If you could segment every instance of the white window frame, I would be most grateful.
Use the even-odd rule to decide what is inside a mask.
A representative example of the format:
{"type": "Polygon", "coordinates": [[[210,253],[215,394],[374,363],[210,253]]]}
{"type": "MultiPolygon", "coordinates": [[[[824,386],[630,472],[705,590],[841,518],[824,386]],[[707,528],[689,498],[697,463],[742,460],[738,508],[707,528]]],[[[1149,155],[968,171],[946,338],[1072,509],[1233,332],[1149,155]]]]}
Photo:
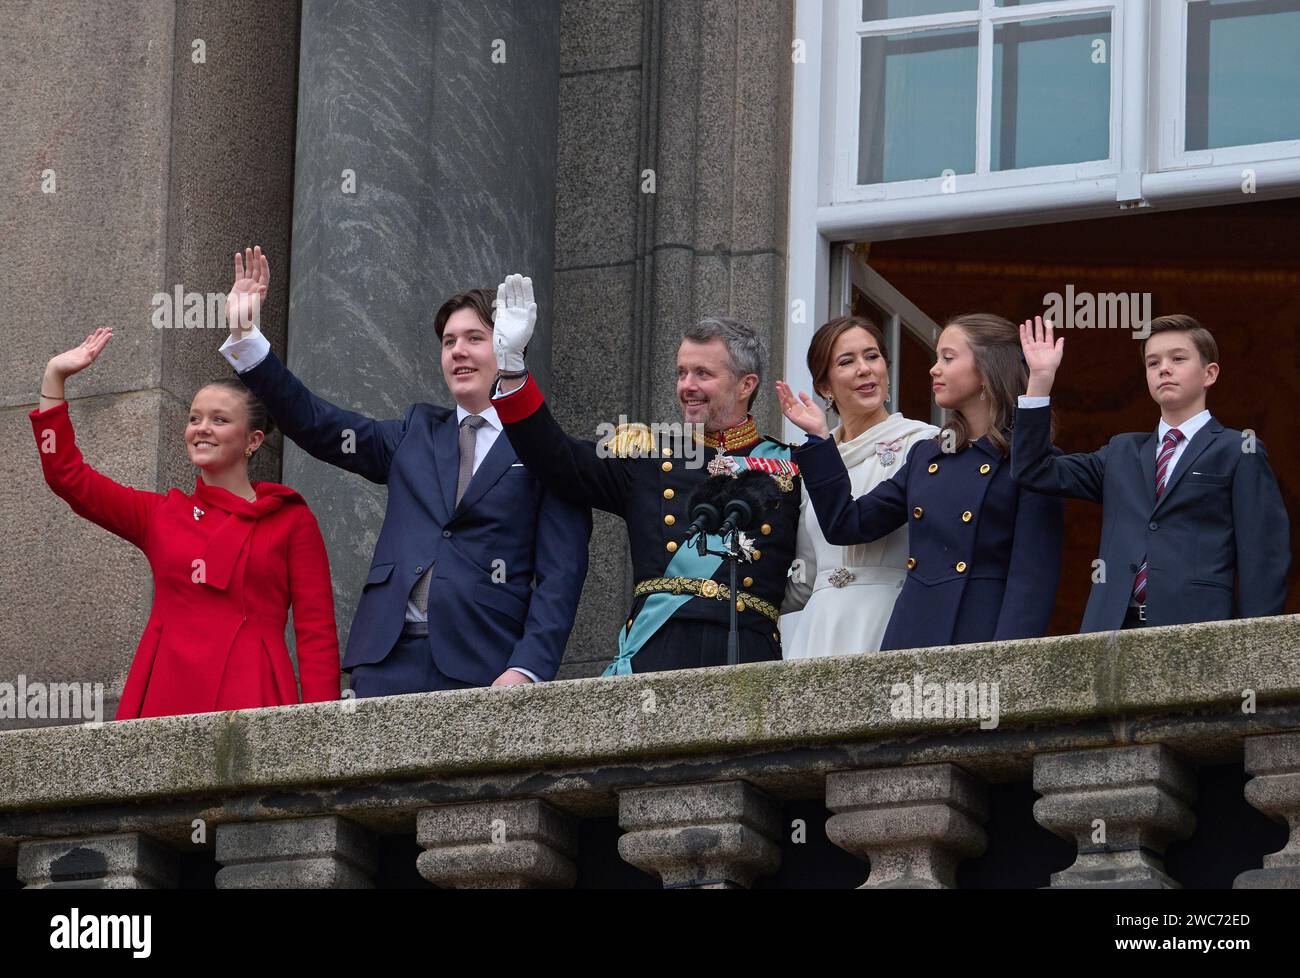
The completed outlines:
{"type": "Polygon", "coordinates": [[[1159,123],[1157,166],[1162,171],[1222,165],[1230,165],[1300,157],[1300,139],[1241,145],[1204,150],[1185,151],[1186,121],[1188,14],[1190,5],[1207,0],[1158,0],[1153,11],[1156,18],[1155,36],[1176,39],[1167,44],[1166,51],[1178,51],[1178,56],[1157,59],[1158,76],[1153,79],[1158,89],[1159,123]]]}
{"type": "MultiPolygon", "coordinates": [[[[1121,115],[1123,106],[1146,93],[1124,91],[1123,49],[1124,19],[1118,0],[1056,0],[1010,7],[996,7],[993,0],[981,0],[976,10],[862,22],[860,0],[841,0],[838,10],[837,91],[859,92],[861,75],[861,42],[864,37],[901,34],[960,27],[978,27],[978,46],[975,173],[956,173],[955,182],[960,191],[1007,188],[1116,175],[1119,168],[1118,150],[1122,140],[1121,115]],[[1110,77],[1108,155],[1102,160],[991,171],[992,102],[994,55],[993,34],[995,25],[1089,14],[1106,14],[1111,21],[1110,40],[1106,54],[1110,77]]],[[[875,201],[924,197],[944,192],[944,176],[864,185],[856,183],[860,142],[860,105],[857,99],[841,99],[835,129],[835,202],[875,201]]],[[[1128,72],[1139,79],[1143,72],[1128,72]]]]}
{"type": "MultiPolygon", "coordinates": [[[[1166,98],[1177,81],[1174,103],[1180,117],[1185,96],[1186,20],[1183,0],[1120,0],[1124,24],[1112,21],[1113,37],[1122,43],[1122,60],[1112,46],[1112,63],[1123,82],[1112,84],[1112,94],[1124,87],[1120,143],[1111,146],[1120,163],[1116,173],[1088,178],[976,188],[957,178],[957,193],[941,194],[940,181],[924,181],[932,191],[922,196],[846,201],[836,198],[836,125],[844,113],[847,92],[857,93],[857,82],[845,89],[840,78],[843,3],[862,9],[859,0],[795,0],[795,16],[787,283],[785,378],[795,389],[812,390],[805,357],[814,330],[829,318],[832,242],[874,241],[1117,216],[1130,209],[1150,207],[1170,209],[1300,196],[1300,147],[1290,142],[1212,151],[1208,163],[1197,154],[1183,162],[1161,159],[1161,119],[1169,118],[1166,98]],[[1255,176],[1254,195],[1243,198],[1243,161],[1237,150],[1282,156],[1249,160],[1255,176]],[[1174,35],[1169,27],[1181,18],[1181,30],[1174,35]]],[[[787,439],[802,439],[787,421],[787,439]]],[[[1009,9],[1022,15],[1030,6],[1009,9]]]]}

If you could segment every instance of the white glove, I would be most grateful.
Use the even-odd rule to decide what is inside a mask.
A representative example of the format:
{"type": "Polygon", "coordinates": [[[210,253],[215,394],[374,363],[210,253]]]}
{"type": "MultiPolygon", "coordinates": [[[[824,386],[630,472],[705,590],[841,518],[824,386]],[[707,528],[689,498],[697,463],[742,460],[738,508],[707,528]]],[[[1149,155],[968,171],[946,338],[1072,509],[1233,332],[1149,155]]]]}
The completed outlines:
{"type": "Polygon", "coordinates": [[[524,352],[531,338],[537,320],[537,308],[534,298],[531,279],[517,274],[508,276],[498,288],[495,302],[493,344],[499,370],[508,373],[517,373],[525,370],[524,352]]]}

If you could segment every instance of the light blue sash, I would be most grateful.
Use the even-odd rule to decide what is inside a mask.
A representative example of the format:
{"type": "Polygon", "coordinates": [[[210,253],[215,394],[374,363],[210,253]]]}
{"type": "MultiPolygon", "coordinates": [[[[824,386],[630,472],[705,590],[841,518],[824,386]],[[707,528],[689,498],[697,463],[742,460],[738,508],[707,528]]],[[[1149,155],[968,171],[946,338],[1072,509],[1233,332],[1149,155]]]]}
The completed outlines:
{"type": "MultiPolygon", "coordinates": [[[[665,592],[649,595],[644,602],[631,627],[620,628],[619,653],[602,675],[607,676],[632,675],[631,660],[639,650],[680,607],[695,596],[688,594],[677,595],[665,592]]],[[[680,546],[664,571],[664,577],[682,577],[709,580],[722,563],[722,558],[714,555],[700,555],[693,544],[680,546]]],[[[749,455],[756,457],[790,460],[792,452],[788,446],[763,440],[749,455]]],[[[711,550],[723,550],[723,542],[719,536],[710,533],[707,537],[707,547],[711,550]]]]}

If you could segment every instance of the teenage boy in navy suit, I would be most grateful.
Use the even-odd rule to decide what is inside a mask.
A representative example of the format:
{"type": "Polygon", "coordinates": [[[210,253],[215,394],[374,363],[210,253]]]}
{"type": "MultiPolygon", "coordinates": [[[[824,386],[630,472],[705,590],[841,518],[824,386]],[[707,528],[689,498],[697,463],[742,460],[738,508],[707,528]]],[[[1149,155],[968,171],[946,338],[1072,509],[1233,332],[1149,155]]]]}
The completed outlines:
{"type": "Polygon", "coordinates": [[[493,344],[493,290],[474,289],[444,302],[434,319],[444,378],[456,404],[452,409],[425,403],[412,404],[401,419],[376,420],[336,406],[314,394],[281,363],[252,321],[269,285],[269,264],[259,247],[235,258],[235,283],[227,304],[231,334],[220,350],[244,381],[262,399],[287,437],[315,457],[388,487],[385,517],[349,635],[343,667],[359,697],[553,680],[570,633],[587,571],[591,514],[543,488],[516,456],[488,395],[498,373],[493,344]]]}
{"type": "Polygon", "coordinates": [[[1049,445],[1050,391],[1063,355],[1064,337],[1053,339],[1053,326],[1039,318],[1020,325],[1022,348],[1030,372],[1026,395],[1019,398],[1012,444],[1012,475],[1020,484],[1039,492],[1103,503],[1101,558],[1083,620],[1081,632],[1282,614],[1290,559],[1288,516],[1262,442],[1219,423],[1206,408],[1206,393],[1219,374],[1217,345],[1209,331],[1188,315],[1169,315],[1152,320],[1142,351],[1149,391],[1162,412],[1156,431],[1119,434],[1097,452],[1054,456],[1049,445]]]}

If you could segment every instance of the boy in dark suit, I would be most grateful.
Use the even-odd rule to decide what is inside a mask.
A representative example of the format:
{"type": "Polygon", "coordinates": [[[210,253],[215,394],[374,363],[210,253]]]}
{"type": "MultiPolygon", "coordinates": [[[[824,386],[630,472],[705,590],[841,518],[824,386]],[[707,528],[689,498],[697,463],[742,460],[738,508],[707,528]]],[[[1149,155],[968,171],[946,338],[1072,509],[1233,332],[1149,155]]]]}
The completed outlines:
{"type": "Polygon", "coordinates": [[[421,403],[410,406],[401,419],[377,420],[338,407],[315,395],[278,360],[264,336],[250,323],[269,286],[269,266],[259,247],[235,258],[235,284],[226,306],[232,334],[220,350],[250,389],[256,391],[288,438],[313,456],[389,488],[384,521],[350,631],[343,666],[358,697],[553,680],[572,627],[587,570],[591,512],[562,500],[529,473],[513,450],[488,396],[498,368],[493,350],[492,290],[471,290],[447,300],[434,318],[444,378],[457,405],[452,409],[421,403]]]}
{"type": "Polygon", "coordinates": [[[1170,315],[1153,320],[1142,350],[1149,392],[1162,413],[1156,431],[1119,434],[1097,452],[1054,456],[1049,443],[1050,391],[1063,355],[1064,337],[1053,339],[1053,326],[1039,318],[1021,325],[1022,348],[1030,374],[1026,394],[1019,400],[1012,444],[1012,475],[1019,483],[1038,492],[1102,502],[1104,508],[1100,560],[1080,631],[1086,632],[1280,614],[1283,610],[1290,559],[1288,517],[1263,444],[1252,434],[1224,427],[1206,408],[1206,393],[1219,376],[1217,345],[1209,331],[1188,315],[1170,315]]]}

